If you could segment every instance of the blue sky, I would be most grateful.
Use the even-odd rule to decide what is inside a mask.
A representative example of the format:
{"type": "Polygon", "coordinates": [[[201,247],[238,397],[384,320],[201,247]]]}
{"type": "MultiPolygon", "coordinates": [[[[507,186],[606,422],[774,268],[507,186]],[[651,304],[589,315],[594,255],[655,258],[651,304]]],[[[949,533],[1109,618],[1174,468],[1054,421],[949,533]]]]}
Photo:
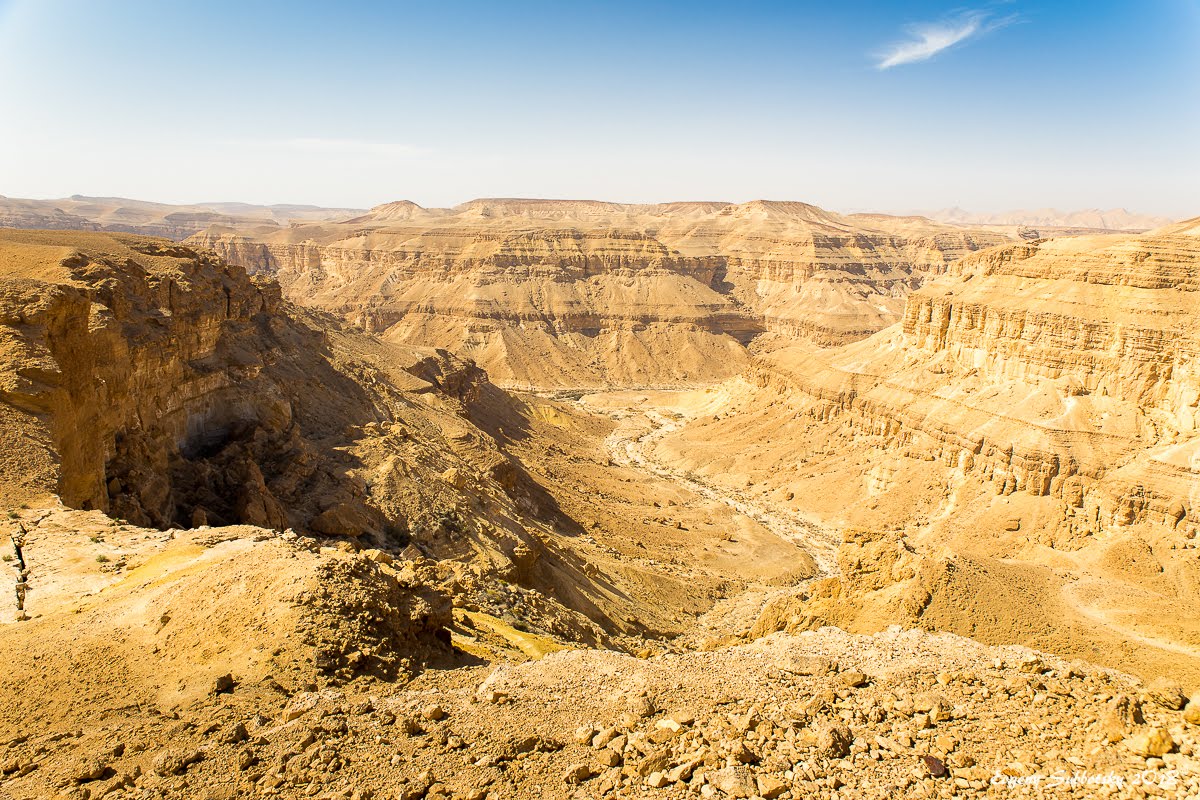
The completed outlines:
{"type": "Polygon", "coordinates": [[[1200,211],[1200,0],[976,3],[762,2],[253,2],[142,0],[0,0],[0,195],[35,197],[106,193],[176,202],[227,200],[366,206],[403,197],[431,207],[481,196],[586,197],[628,201],[798,199],[841,210],[912,210],[957,205],[984,212],[1016,207],[1124,207],[1178,217],[1200,211]]]}

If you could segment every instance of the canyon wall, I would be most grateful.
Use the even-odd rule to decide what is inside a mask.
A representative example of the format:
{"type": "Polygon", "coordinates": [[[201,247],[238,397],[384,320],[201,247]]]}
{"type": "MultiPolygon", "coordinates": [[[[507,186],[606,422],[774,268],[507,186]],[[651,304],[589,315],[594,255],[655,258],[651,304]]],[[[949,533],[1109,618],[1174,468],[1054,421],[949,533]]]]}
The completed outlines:
{"type": "Polygon", "coordinates": [[[392,341],[440,345],[475,359],[498,381],[513,385],[580,386],[603,384],[636,385],[712,382],[736,374],[747,365],[743,345],[766,330],[832,345],[864,337],[898,320],[907,293],[966,253],[1006,241],[1004,235],[937,224],[924,219],[863,215],[844,217],[801,203],[684,203],[649,206],[563,201],[479,200],[451,209],[424,210],[410,203],[391,203],[346,223],[295,225],[287,229],[214,227],[188,240],[252,271],[276,276],[290,299],[337,314],[392,341]]]}
{"type": "Polygon", "coordinates": [[[1200,671],[1200,456],[1200,242],[1194,222],[1139,236],[1072,237],[997,248],[964,258],[908,297],[901,323],[861,341],[828,350],[795,343],[760,354],[744,378],[728,384],[655,444],[654,458],[705,481],[755,496],[848,532],[839,560],[842,576],[777,601],[761,622],[762,630],[829,623],[869,631],[897,622],[954,631],[993,642],[1020,642],[1152,673],[1175,661],[1200,671]]]}
{"type": "Polygon", "coordinates": [[[1182,529],[1199,523],[1200,345],[1196,322],[1199,312],[1200,238],[1168,232],[1135,237],[1077,237],[993,249],[954,264],[948,275],[909,295],[901,325],[871,339],[828,354],[784,350],[766,357],[756,372],[761,385],[783,380],[796,394],[814,399],[813,414],[827,419],[844,413],[849,425],[984,475],[1002,491],[1062,497],[1078,512],[1080,530],[1098,530],[1145,520],[1182,529]]]}
{"type": "MultiPolygon", "coordinates": [[[[90,541],[98,545],[109,528],[220,531],[239,525],[255,526],[254,536],[282,536],[344,549],[381,548],[427,566],[465,607],[573,642],[617,647],[626,638],[679,630],[678,608],[711,602],[708,595],[728,580],[722,570],[683,581],[669,562],[645,559],[646,488],[622,473],[606,479],[623,497],[601,513],[596,504],[597,473],[615,470],[602,450],[607,422],[520,400],[493,386],[481,369],[442,350],[397,345],[347,328],[335,316],[294,306],[282,298],[278,283],[186,246],[124,233],[1,230],[0,235],[0,426],[7,446],[0,449],[0,509],[30,529],[61,511],[104,529],[90,541]],[[628,547],[634,558],[617,553],[608,542],[628,547]],[[600,525],[613,531],[599,544],[600,525]]],[[[717,538],[723,523],[697,511],[706,537],[717,538]]],[[[777,548],[803,564],[804,552],[777,548]]]]}
{"type": "MultiPolygon", "coordinates": [[[[4,231],[0,237],[0,411],[17,446],[4,454],[14,479],[3,486],[9,503],[58,496],[69,507],[101,510],[134,523],[164,528],[240,523],[326,535],[395,541],[429,532],[435,539],[440,517],[463,502],[461,490],[436,476],[452,467],[474,476],[510,504],[540,491],[470,417],[489,385],[482,371],[441,351],[393,346],[340,330],[335,319],[294,308],[281,299],[279,285],[181,245],[123,234],[4,231]],[[447,436],[465,437],[469,445],[447,445],[447,436]]],[[[495,394],[486,411],[494,415],[505,399],[495,394]]],[[[519,539],[529,534],[515,522],[510,533],[519,539]]],[[[523,500],[536,518],[536,501],[523,500]]]]}
{"type": "Polygon", "coordinates": [[[0,399],[28,416],[24,431],[42,429],[54,452],[54,469],[41,477],[43,490],[59,495],[69,507],[99,509],[140,524],[162,527],[241,522],[279,529],[293,525],[308,528],[325,508],[337,507],[363,520],[363,526],[382,533],[384,521],[364,504],[361,490],[332,467],[332,455],[316,443],[339,422],[376,422],[382,415],[352,382],[319,356],[330,347],[321,333],[286,315],[277,284],[252,281],[244,271],[183,247],[149,239],[5,232],[3,242],[7,263],[54,264],[5,277],[3,296],[5,341],[0,399]],[[298,353],[309,353],[304,380],[291,363],[298,353]],[[317,403],[326,404],[330,418],[322,423],[317,403]]]}

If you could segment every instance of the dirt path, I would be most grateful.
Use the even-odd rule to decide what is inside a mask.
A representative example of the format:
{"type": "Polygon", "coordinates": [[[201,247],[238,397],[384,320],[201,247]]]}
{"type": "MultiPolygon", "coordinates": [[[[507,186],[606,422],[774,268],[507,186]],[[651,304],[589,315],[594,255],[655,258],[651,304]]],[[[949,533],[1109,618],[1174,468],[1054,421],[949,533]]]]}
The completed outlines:
{"type": "MultiPolygon", "coordinates": [[[[839,540],[836,533],[798,515],[776,508],[770,508],[736,490],[705,482],[653,457],[654,443],[680,428],[680,422],[657,409],[624,408],[602,410],[617,422],[617,426],[607,439],[605,445],[613,462],[670,480],[707,499],[722,503],[737,513],[754,521],[782,539],[800,547],[811,555],[823,576],[837,573],[836,556],[839,540]]],[[[593,411],[599,410],[592,406],[586,406],[593,411]]]]}
{"type": "Polygon", "coordinates": [[[1177,643],[1173,641],[1149,636],[1114,619],[1114,614],[1135,613],[1138,609],[1110,608],[1102,608],[1092,604],[1080,596],[1082,587],[1087,585],[1088,581],[1068,582],[1062,589],[1062,596],[1065,603],[1084,617],[1124,639],[1128,641],[1134,641],[1151,648],[1192,658],[1200,659],[1200,648],[1177,643]]]}

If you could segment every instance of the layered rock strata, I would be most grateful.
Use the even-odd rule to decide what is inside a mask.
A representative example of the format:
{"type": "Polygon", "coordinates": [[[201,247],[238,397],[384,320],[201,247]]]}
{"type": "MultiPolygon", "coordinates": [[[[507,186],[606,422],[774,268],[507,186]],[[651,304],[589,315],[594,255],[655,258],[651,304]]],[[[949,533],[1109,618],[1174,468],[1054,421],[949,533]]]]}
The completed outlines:
{"type": "Polygon", "coordinates": [[[783,345],[757,359],[746,384],[730,384],[725,400],[694,407],[687,422],[658,441],[654,458],[716,483],[744,488],[838,527],[863,528],[843,546],[842,577],[823,589],[804,592],[816,605],[792,606],[768,617],[873,627],[893,621],[953,630],[995,641],[1019,641],[1096,658],[1151,674],[1168,662],[1194,673],[1200,668],[1200,628],[1196,628],[1196,587],[1200,585],[1200,389],[1197,281],[1200,253],[1194,222],[1140,236],[1068,238],[1001,247],[962,259],[947,274],[909,296],[902,323],[865,340],[833,350],[783,345]],[[863,553],[860,541],[880,541],[889,557],[863,553]]]}
{"type": "Polygon", "coordinates": [[[869,215],[841,216],[801,203],[686,203],[646,206],[560,201],[479,200],[451,209],[425,210],[408,203],[392,203],[345,223],[295,226],[286,230],[213,227],[189,240],[251,270],[276,276],[291,299],[335,313],[395,341],[437,344],[474,358],[497,380],[513,384],[568,386],[613,383],[628,385],[712,381],[735,373],[746,364],[742,345],[766,330],[833,345],[865,336],[897,320],[906,294],[965,254],[1006,240],[1003,235],[936,224],[924,219],[869,215]]]}
{"type": "MultiPolygon", "coordinates": [[[[627,637],[674,635],[685,622],[679,611],[705,607],[730,578],[770,579],[810,563],[806,553],[757,529],[746,530],[746,552],[769,552],[776,565],[747,569],[731,556],[687,571],[668,558],[681,543],[716,540],[733,513],[710,503],[687,511],[688,527],[655,513],[642,485],[610,462],[601,444],[612,427],[605,419],[573,415],[551,401],[520,400],[493,386],[479,368],[440,350],[396,345],[347,329],[331,315],[301,309],[281,299],[278,284],[180,244],[123,234],[3,230],[0,234],[0,428],[10,446],[0,449],[0,509],[18,521],[57,507],[101,511],[124,523],[171,531],[247,524],[324,540],[346,540],[436,562],[465,610],[572,642],[617,646],[627,637]],[[611,503],[597,501],[600,487],[613,493],[611,503]]],[[[37,613],[46,575],[32,570],[34,604],[0,613],[37,613]]],[[[100,564],[121,563],[115,553],[93,553],[100,564]]]]}
{"type": "MultiPolygon", "coordinates": [[[[277,285],[185,247],[130,235],[6,231],[0,234],[0,409],[5,434],[3,502],[10,508],[65,506],[100,510],[122,521],[165,529],[245,524],[402,548],[411,541],[422,552],[475,564],[484,584],[498,575],[531,588],[575,584],[574,602],[605,621],[579,567],[548,551],[540,536],[574,525],[491,434],[471,422],[472,414],[502,419],[506,401],[478,369],[438,351],[404,349],[338,330],[333,319],[319,320],[282,302],[277,285]]],[[[562,629],[590,641],[602,636],[594,623],[548,600],[546,619],[560,615],[562,629]]]]}

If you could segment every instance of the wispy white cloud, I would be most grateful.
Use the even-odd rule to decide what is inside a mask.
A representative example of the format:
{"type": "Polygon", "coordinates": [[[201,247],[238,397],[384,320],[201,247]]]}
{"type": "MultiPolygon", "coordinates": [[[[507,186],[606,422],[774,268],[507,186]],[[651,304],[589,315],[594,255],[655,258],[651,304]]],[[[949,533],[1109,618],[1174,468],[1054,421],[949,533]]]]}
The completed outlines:
{"type": "Polygon", "coordinates": [[[1017,21],[1017,14],[996,18],[987,10],[968,10],[939,21],[914,24],[905,27],[906,39],[893,44],[884,52],[878,56],[877,68],[882,70],[926,60],[949,48],[1003,27],[1017,21]]]}

